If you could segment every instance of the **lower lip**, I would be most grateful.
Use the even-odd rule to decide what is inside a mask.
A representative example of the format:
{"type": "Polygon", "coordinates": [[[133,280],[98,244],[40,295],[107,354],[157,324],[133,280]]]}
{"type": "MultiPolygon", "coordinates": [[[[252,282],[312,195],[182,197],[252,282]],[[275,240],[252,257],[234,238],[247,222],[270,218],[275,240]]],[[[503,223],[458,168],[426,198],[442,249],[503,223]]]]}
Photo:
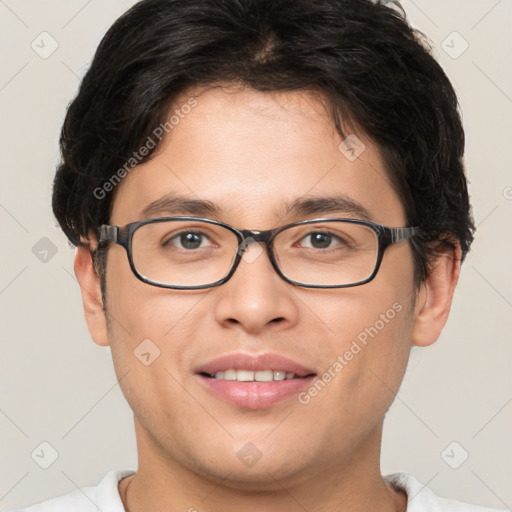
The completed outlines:
{"type": "Polygon", "coordinates": [[[200,380],[205,387],[216,396],[221,399],[236,406],[252,409],[261,409],[269,407],[295,395],[305,388],[309,387],[315,376],[301,378],[280,380],[281,381],[258,382],[254,381],[250,382],[233,381],[222,379],[209,378],[202,375],[198,375],[200,380]]]}

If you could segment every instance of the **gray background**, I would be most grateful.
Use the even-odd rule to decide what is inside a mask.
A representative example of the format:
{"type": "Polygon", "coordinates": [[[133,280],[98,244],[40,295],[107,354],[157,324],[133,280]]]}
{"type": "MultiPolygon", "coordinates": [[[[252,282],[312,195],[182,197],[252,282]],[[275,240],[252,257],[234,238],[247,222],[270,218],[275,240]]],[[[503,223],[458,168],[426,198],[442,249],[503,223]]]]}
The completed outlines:
{"type": "MultiPolygon", "coordinates": [[[[51,184],[58,158],[57,147],[59,132],[67,104],[71,100],[101,38],[113,21],[135,2],[128,0],[70,0],[66,1],[0,0],[0,42],[3,60],[0,68],[1,150],[0,220],[2,239],[0,274],[0,309],[2,333],[0,416],[1,447],[0,506],[1,511],[46,499],[98,481],[111,469],[137,468],[132,416],[116,381],[109,348],[98,347],[90,340],[83,316],[79,287],[73,273],[74,252],[58,228],[50,210],[51,184]],[[52,463],[52,450],[41,442],[49,443],[59,456],[46,470],[39,466],[52,463]],[[54,38],[59,47],[48,57],[52,46],[54,38]]],[[[512,508],[512,381],[511,362],[512,274],[510,267],[512,248],[512,176],[510,168],[512,101],[512,76],[510,67],[512,0],[450,1],[404,0],[403,4],[413,25],[429,35],[435,54],[451,78],[460,97],[467,134],[466,162],[477,229],[476,241],[462,271],[449,322],[438,342],[428,349],[414,348],[404,382],[387,417],[383,442],[382,473],[406,471],[443,496],[496,507],[512,508]]]]}

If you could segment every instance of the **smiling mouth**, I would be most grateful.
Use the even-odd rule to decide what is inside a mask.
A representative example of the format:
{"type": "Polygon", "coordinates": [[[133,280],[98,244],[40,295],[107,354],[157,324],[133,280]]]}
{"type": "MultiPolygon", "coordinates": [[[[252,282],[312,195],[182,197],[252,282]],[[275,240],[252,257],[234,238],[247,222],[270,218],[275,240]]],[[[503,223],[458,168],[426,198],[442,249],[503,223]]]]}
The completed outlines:
{"type": "Polygon", "coordinates": [[[286,372],[282,370],[265,370],[259,371],[243,370],[229,369],[224,371],[220,371],[214,374],[210,374],[205,372],[198,373],[202,376],[213,379],[243,382],[268,382],[286,380],[305,379],[317,375],[313,373],[303,376],[296,375],[295,373],[290,372],[286,372]]]}

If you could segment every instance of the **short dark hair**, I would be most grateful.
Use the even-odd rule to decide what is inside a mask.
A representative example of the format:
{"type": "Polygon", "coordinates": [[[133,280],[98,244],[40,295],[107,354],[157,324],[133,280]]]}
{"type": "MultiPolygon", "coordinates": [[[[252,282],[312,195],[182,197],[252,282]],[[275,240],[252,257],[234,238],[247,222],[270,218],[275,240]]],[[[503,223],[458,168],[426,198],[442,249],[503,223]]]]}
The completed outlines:
{"type": "MultiPolygon", "coordinates": [[[[303,91],[315,93],[324,103],[338,133],[345,139],[345,126],[352,126],[375,142],[380,150],[392,183],[404,206],[408,225],[420,226],[422,232],[410,241],[414,262],[414,282],[417,287],[424,281],[440,246],[454,247],[456,240],[460,243],[463,260],[471,245],[475,228],[471,212],[463,161],[465,139],[456,94],[447,76],[431,54],[431,48],[423,34],[409,25],[399,2],[361,0],[144,0],[137,3],[114,23],[101,42],[76,96],[69,106],[60,137],[62,160],[57,169],[53,191],[53,211],[70,242],[78,246],[109,219],[113,201],[112,178],[116,172],[119,180],[134,153],[154,134],[155,128],[166,123],[170,105],[191,86],[212,86],[224,83],[240,84],[261,91],[303,91]]],[[[148,161],[160,145],[156,145],[140,162],[148,161]]],[[[104,278],[105,258],[96,268],[104,278]]]]}

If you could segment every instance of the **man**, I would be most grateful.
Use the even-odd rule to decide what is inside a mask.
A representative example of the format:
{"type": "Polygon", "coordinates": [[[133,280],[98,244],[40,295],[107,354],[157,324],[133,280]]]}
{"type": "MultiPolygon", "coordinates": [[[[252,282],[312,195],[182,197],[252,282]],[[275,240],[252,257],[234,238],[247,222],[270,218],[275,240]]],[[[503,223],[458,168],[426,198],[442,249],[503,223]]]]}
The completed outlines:
{"type": "Polygon", "coordinates": [[[446,322],[462,262],[471,245],[474,230],[463,167],[464,137],[454,91],[445,75],[396,6],[361,0],[144,0],[119,19],[105,36],[66,116],[61,139],[62,159],[54,183],[53,210],[68,238],[78,246],[75,265],[90,334],[97,345],[110,346],[121,389],[133,411],[139,460],[137,470],[112,470],[96,485],[24,510],[29,511],[255,511],[481,511],[489,509],[440,498],[407,473],[382,476],[379,467],[383,421],[402,380],[412,346],[426,347],[437,340],[446,322]]]}

